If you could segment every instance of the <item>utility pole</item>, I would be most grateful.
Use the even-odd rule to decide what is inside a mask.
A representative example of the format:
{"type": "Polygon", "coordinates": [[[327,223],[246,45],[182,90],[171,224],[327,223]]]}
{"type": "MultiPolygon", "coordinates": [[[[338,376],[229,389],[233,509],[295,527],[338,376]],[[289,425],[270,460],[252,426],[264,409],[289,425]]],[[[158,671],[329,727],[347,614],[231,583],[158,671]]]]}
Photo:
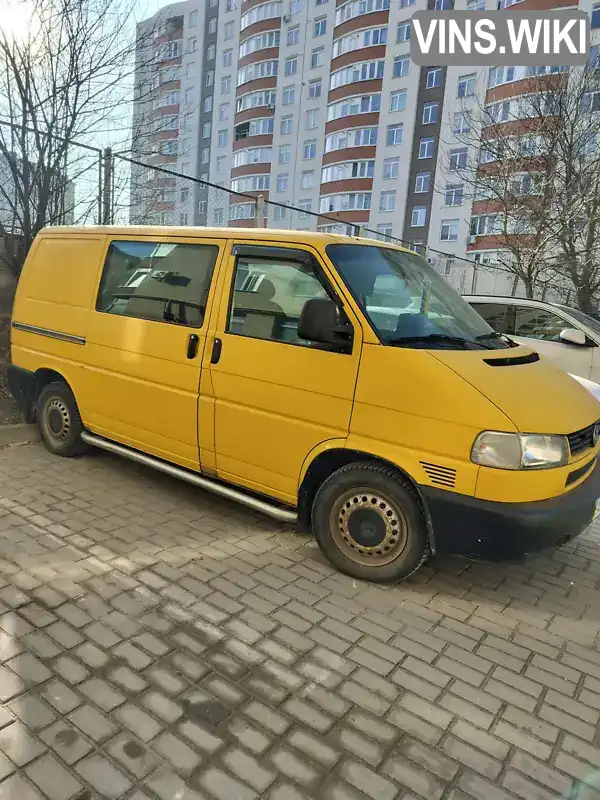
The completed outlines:
{"type": "Polygon", "coordinates": [[[105,148],[103,154],[103,167],[102,174],[103,174],[101,195],[102,201],[102,224],[109,225],[113,223],[113,209],[112,205],[113,195],[113,157],[111,148],[105,148]]]}

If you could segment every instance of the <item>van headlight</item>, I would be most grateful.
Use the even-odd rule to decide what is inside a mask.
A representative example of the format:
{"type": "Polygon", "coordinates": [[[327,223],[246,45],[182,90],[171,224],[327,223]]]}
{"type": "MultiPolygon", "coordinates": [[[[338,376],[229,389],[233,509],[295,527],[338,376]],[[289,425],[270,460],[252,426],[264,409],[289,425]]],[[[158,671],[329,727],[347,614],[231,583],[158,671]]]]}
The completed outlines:
{"type": "Polygon", "coordinates": [[[478,435],[473,445],[471,453],[471,460],[476,464],[494,468],[510,470],[551,468],[565,465],[568,461],[569,455],[568,441],[566,437],[558,435],[525,434],[485,431],[478,435]]]}

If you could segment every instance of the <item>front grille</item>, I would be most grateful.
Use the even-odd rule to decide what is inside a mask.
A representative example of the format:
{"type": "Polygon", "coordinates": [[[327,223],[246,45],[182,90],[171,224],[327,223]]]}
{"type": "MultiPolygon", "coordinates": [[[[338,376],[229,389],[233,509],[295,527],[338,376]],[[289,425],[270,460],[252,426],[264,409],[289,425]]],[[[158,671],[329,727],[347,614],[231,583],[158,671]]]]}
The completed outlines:
{"type": "Polygon", "coordinates": [[[456,470],[452,468],[446,467],[428,462],[421,461],[424,470],[428,476],[432,484],[443,486],[450,488],[454,487],[456,476],[456,470]]]}
{"type": "Polygon", "coordinates": [[[581,430],[575,432],[567,436],[571,454],[575,455],[593,447],[593,442],[594,430],[596,423],[594,423],[581,430]]]}

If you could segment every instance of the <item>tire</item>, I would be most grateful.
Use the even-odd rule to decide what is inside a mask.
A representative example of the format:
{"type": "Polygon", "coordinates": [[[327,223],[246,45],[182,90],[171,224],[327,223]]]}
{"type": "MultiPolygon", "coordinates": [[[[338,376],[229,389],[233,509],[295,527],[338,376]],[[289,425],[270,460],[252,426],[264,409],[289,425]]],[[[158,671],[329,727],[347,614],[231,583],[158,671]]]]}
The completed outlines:
{"type": "Polygon", "coordinates": [[[418,569],[431,555],[426,521],[418,495],[412,484],[391,468],[372,462],[359,462],[342,467],[326,479],[316,494],[312,508],[312,527],[317,542],[324,555],[341,571],[353,577],[374,582],[396,582],[406,578],[418,569]]]}
{"type": "Polygon", "coordinates": [[[43,442],[46,447],[51,453],[65,457],[79,456],[88,451],[89,447],[81,440],[81,434],[84,429],[75,398],[69,386],[65,382],[57,381],[46,385],[39,395],[36,406],[38,424],[43,442]]]}

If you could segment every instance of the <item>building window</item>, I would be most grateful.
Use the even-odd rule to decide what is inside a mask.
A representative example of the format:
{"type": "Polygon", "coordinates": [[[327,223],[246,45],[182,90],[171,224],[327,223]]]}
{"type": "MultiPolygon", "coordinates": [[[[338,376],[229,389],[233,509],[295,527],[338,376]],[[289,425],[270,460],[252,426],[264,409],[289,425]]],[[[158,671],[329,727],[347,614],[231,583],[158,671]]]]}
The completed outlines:
{"type": "Polygon", "coordinates": [[[394,91],[390,93],[390,112],[401,111],[405,110],[406,104],[407,93],[405,89],[394,91]]]}
{"type": "Polygon", "coordinates": [[[383,239],[384,241],[392,238],[392,233],[393,229],[391,224],[389,222],[387,223],[378,224],[377,229],[378,234],[378,238],[383,239]]]}
{"type": "Polygon", "coordinates": [[[281,164],[286,163],[290,163],[291,159],[291,145],[284,145],[279,148],[278,158],[278,162],[281,164]]]}
{"type": "Polygon", "coordinates": [[[430,187],[430,172],[426,171],[417,173],[415,181],[415,193],[425,193],[429,191],[430,187]]]}
{"type": "Polygon", "coordinates": [[[592,8],[591,23],[591,28],[600,28],[600,3],[595,3],[592,8]]]}
{"type": "Polygon", "coordinates": [[[213,70],[209,70],[205,72],[205,80],[204,82],[206,87],[210,87],[213,85],[214,79],[214,72],[213,70]]]}
{"type": "Polygon", "coordinates": [[[297,45],[299,42],[299,33],[300,29],[298,25],[290,27],[287,32],[287,46],[297,45]]]}
{"type": "Polygon", "coordinates": [[[292,16],[299,13],[301,9],[301,0],[290,0],[290,4],[289,9],[292,16]]]}
{"type": "MultiPolygon", "coordinates": [[[[204,102],[203,107],[205,113],[211,113],[213,106],[213,99],[212,95],[205,98],[204,102]]],[[[187,90],[186,92],[186,104],[190,104],[191,104],[191,97],[189,103],[188,102],[187,90]]]]}
{"type": "Polygon", "coordinates": [[[236,9],[237,8],[237,4],[236,0],[226,0],[225,8],[226,12],[230,12],[236,9]]]}
{"type": "Polygon", "coordinates": [[[413,207],[411,215],[411,227],[420,227],[426,225],[427,211],[426,207],[413,207]]]}
{"type": "Polygon", "coordinates": [[[212,35],[216,34],[217,30],[217,19],[216,17],[212,17],[209,21],[208,26],[208,35],[212,35]]]}
{"type": "Polygon", "coordinates": [[[326,33],[327,23],[327,17],[320,17],[314,21],[313,32],[313,36],[316,37],[324,35],[326,33]]]}
{"type": "Polygon", "coordinates": [[[471,74],[469,75],[462,76],[458,78],[457,95],[460,98],[464,98],[474,96],[476,91],[476,74],[471,74]]]}
{"type": "Polygon", "coordinates": [[[284,75],[289,76],[293,75],[297,73],[298,65],[298,57],[296,56],[286,58],[284,68],[284,75]]]}
{"type": "MultiPolygon", "coordinates": [[[[300,199],[297,206],[305,212],[310,212],[312,208],[312,201],[309,199],[300,199]]],[[[309,214],[305,213],[300,216],[307,217],[309,214]]]]}
{"type": "Polygon", "coordinates": [[[216,55],[216,45],[212,44],[208,46],[206,53],[206,59],[209,60],[214,60],[216,55]]]}
{"type": "Polygon", "coordinates": [[[314,181],[314,170],[309,170],[305,171],[302,171],[301,176],[301,189],[312,189],[314,181]]]}
{"type": "Polygon", "coordinates": [[[467,166],[467,148],[461,148],[457,149],[450,150],[450,157],[449,161],[450,165],[450,169],[454,171],[461,169],[465,169],[467,166]]]}
{"type": "Polygon", "coordinates": [[[457,241],[459,236],[459,219],[443,219],[441,226],[441,233],[440,237],[441,241],[450,242],[457,241]]]}
{"type": "Polygon", "coordinates": [[[455,184],[457,185],[447,184],[445,191],[445,206],[460,206],[463,204],[464,196],[464,188],[462,184],[455,184]]]}
{"type": "Polygon", "coordinates": [[[441,86],[442,78],[442,68],[430,68],[427,73],[426,88],[435,88],[441,86]]]}
{"type": "Polygon", "coordinates": [[[217,147],[222,148],[227,147],[228,141],[228,130],[224,129],[218,131],[217,147]]]}
{"type": "Polygon", "coordinates": [[[389,158],[384,160],[383,177],[385,179],[393,179],[399,177],[399,158],[389,158]]]}
{"type": "Polygon", "coordinates": [[[394,59],[393,68],[393,77],[396,78],[408,76],[410,63],[410,58],[406,56],[399,56],[394,59]]]}
{"type": "Polygon", "coordinates": [[[222,226],[224,223],[224,208],[218,208],[214,210],[214,224],[217,226],[222,226]]]}
{"type": "Polygon", "coordinates": [[[198,16],[198,12],[199,11],[195,10],[190,12],[189,17],[189,26],[192,27],[196,27],[197,25],[198,16]]]}
{"type": "Polygon", "coordinates": [[[219,173],[223,173],[224,171],[225,164],[226,158],[225,156],[218,156],[216,159],[215,164],[216,172],[219,173]]]}
{"type": "Polygon", "coordinates": [[[292,133],[292,123],[293,119],[292,115],[282,116],[280,126],[280,131],[281,135],[287,135],[292,133]]]}
{"type": "Polygon", "coordinates": [[[221,121],[225,121],[229,120],[229,103],[224,103],[220,105],[219,112],[219,118],[221,121]]]}
{"type": "Polygon", "coordinates": [[[309,109],[306,113],[306,129],[308,130],[316,128],[318,125],[318,109],[309,109]]]}
{"type": "Polygon", "coordinates": [[[319,47],[321,48],[314,49],[311,54],[311,68],[316,68],[324,66],[324,47],[319,47]]]}
{"type": "Polygon", "coordinates": [[[316,140],[309,140],[304,142],[303,155],[304,160],[308,160],[316,158],[316,140]]]}
{"type": "Polygon", "coordinates": [[[211,134],[211,122],[207,122],[202,124],[202,138],[209,138],[211,134]]]}
{"type": "Polygon", "coordinates": [[[432,124],[437,122],[439,104],[435,102],[424,103],[423,111],[422,124],[432,124]]]}
{"type": "Polygon", "coordinates": [[[188,44],[187,51],[188,53],[192,53],[196,51],[197,49],[197,37],[190,37],[188,40],[188,44]]]}
{"type": "Polygon", "coordinates": [[[386,144],[389,146],[393,146],[398,145],[402,143],[403,133],[403,125],[401,124],[387,126],[386,144]]]}
{"type": "Polygon", "coordinates": [[[205,164],[209,162],[210,157],[210,153],[209,148],[203,148],[201,151],[201,163],[205,164]]]}
{"type": "Polygon", "coordinates": [[[419,144],[419,150],[418,159],[424,159],[433,157],[434,149],[434,141],[435,141],[433,137],[426,138],[421,138],[419,144]]]}
{"type": "Polygon", "coordinates": [[[321,97],[322,91],[322,81],[319,77],[319,79],[314,79],[309,82],[309,89],[308,93],[309,99],[315,99],[321,97]]]}
{"type": "Polygon", "coordinates": [[[221,95],[229,94],[231,90],[231,76],[225,76],[221,78],[220,87],[221,85],[221,95]]]}
{"type": "Polygon", "coordinates": [[[393,212],[396,207],[396,190],[390,191],[382,191],[380,195],[380,199],[379,212],[393,212]]]}
{"type": "Polygon", "coordinates": [[[410,40],[411,22],[404,22],[402,23],[398,23],[397,30],[397,35],[396,42],[399,43],[406,42],[410,40]]]}
{"type": "Polygon", "coordinates": [[[467,10],[472,11],[485,10],[486,6],[485,0],[467,0],[467,10]]]}
{"type": "Polygon", "coordinates": [[[282,99],[283,105],[290,105],[294,104],[295,100],[295,87],[291,86],[287,86],[289,87],[284,87],[283,91],[283,95],[282,99]]]}
{"type": "Polygon", "coordinates": [[[435,0],[434,9],[436,11],[452,10],[454,4],[453,0],[435,0]]]}
{"type": "Polygon", "coordinates": [[[233,21],[231,21],[224,24],[224,39],[227,40],[233,38],[234,32],[234,25],[233,21]]]}
{"type": "Polygon", "coordinates": [[[233,49],[228,49],[223,52],[223,67],[231,67],[233,59],[233,49]]]}
{"type": "Polygon", "coordinates": [[[454,114],[453,121],[452,130],[454,134],[462,134],[467,133],[470,129],[470,122],[469,117],[466,113],[462,112],[458,112],[454,114]]]}
{"type": "Polygon", "coordinates": [[[195,62],[191,62],[187,64],[186,71],[186,78],[190,79],[191,78],[195,75],[195,66],[196,66],[195,62]]]}
{"type": "Polygon", "coordinates": [[[414,5],[416,2],[416,0],[400,0],[400,6],[401,8],[405,8],[414,5]]]}
{"type": "Polygon", "coordinates": [[[276,186],[277,190],[280,193],[288,191],[289,185],[289,176],[287,173],[283,174],[277,174],[276,186]]]}

